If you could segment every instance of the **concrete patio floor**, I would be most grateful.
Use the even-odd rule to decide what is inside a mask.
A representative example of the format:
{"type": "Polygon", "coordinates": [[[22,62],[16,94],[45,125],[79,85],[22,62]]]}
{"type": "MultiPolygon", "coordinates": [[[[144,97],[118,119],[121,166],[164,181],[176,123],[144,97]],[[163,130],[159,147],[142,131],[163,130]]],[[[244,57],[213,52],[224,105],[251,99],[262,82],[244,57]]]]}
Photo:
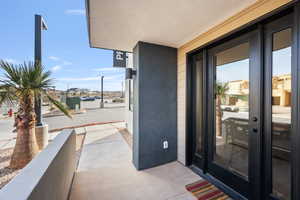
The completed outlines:
{"type": "Polygon", "coordinates": [[[132,164],[132,154],[131,150],[117,129],[125,127],[123,123],[117,124],[110,124],[93,127],[88,128],[78,168],[74,178],[73,185],[70,192],[70,200],[114,200],[118,199],[127,200],[176,200],[192,200],[197,199],[185,190],[185,185],[201,179],[200,177],[178,162],[174,162],[150,169],[141,171],[137,171],[132,164]]]}

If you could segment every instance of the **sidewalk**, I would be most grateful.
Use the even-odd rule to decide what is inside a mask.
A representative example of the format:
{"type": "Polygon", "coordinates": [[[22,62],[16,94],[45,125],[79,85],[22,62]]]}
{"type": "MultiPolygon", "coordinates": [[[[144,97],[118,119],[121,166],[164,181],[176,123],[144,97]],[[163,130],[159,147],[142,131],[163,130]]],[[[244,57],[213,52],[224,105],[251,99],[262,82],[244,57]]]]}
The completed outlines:
{"type": "Polygon", "coordinates": [[[190,200],[196,199],[192,195],[185,190],[185,185],[191,183],[200,179],[200,177],[178,162],[173,162],[165,165],[142,171],[137,171],[132,164],[132,151],[119,132],[117,128],[124,128],[124,123],[108,124],[96,127],[88,127],[87,133],[84,144],[78,168],[76,173],[71,191],[70,200],[110,200],[114,199],[131,200],[190,200]]]}

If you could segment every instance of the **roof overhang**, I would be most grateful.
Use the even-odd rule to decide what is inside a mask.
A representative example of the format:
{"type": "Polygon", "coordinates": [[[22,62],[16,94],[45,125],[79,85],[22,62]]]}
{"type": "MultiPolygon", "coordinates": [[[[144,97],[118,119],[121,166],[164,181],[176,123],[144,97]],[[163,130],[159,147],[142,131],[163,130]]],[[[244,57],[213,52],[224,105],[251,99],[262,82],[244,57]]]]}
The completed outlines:
{"type": "Polygon", "coordinates": [[[128,0],[86,0],[87,20],[90,46],[95,48],[112,49],[127,51],[131,52],[133,48],[138,41],[143,41],[178,48],[187,42],[245,8],[256,2],[256,0],[225,0],[223,1],[215,0],[128,0]]]}

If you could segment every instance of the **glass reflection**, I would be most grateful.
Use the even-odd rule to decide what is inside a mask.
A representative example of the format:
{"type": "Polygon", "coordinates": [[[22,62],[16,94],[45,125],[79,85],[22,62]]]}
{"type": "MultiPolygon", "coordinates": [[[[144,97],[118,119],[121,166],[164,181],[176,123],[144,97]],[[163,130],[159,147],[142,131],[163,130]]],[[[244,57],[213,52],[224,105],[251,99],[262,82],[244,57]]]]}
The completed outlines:
{"type": "Polygon", "coordinates": [[[246,179],[248,178],[248,129],[249,107],[249,43],[244,43],[216,54],[216,69],[215,92],[215,149],[214,162],[226,169],[246,179]]]}
{"type": "Polygon", "coordinates": [[[290,194],[291,188],[291,169],[290,165],[291,139],[291,90],[291,29],[286,29],[273,35],[272,69],[272,140],[272,170],[273,194],[278,198],[282,200],[286,200],[291,198],[290,194]]]}

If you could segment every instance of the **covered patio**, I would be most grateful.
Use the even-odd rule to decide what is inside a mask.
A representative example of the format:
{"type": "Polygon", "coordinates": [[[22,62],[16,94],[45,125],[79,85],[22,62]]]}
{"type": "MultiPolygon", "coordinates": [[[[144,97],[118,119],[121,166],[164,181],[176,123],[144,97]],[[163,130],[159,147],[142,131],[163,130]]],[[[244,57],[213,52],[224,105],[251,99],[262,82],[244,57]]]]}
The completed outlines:
{"type": "Polygon", "coordinates": [[[136,199],[177,200],[189,200],[196,199],[185,189],[185,185],[201,179],[200,177],[180,163],[176,161],[164,165],[141,171],[137,171],[132,163],[132,154],[131,149],[119,130],[125,126],[122,122],[117,124],[110,124],[94,127],[90,127],[87,132],[81,156],[70,193],[70,200],[80,200],[85,199],[92,200],[97,199],[106,200],[117,199],[132,200],[136,199]]]}

